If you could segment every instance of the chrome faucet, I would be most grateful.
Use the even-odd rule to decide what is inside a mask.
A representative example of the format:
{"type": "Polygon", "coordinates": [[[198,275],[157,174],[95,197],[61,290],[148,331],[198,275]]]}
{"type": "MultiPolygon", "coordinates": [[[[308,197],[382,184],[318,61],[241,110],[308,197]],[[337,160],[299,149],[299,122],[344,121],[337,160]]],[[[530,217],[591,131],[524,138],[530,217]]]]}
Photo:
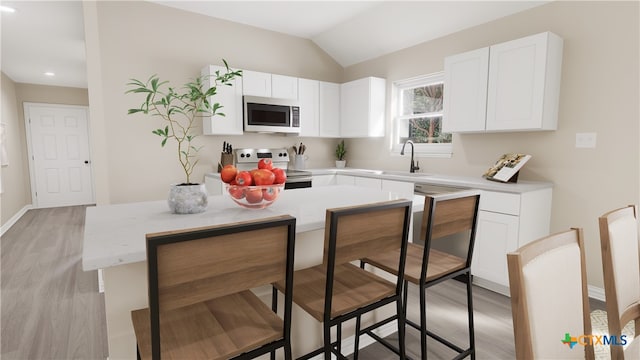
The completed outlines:
{"type": "Polygon", "coordinates": [[[410,140],[406,140],[403,145],[401,150],[400,155],[404,155],[404,152],[406,144],[409,143],[411,146],[411,158],[410,169],[410,173],[415,173],[416,170],[420,170],[418,162],[417,161],[414,165],[414,143],[410,140]]]}

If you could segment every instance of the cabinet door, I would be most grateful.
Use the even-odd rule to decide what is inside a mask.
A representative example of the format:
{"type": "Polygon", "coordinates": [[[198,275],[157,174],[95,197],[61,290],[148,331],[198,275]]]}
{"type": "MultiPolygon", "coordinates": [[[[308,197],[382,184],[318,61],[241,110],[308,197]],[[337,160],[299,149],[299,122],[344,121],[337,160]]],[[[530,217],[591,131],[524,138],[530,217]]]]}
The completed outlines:
{"type": "Polygon", "coordinates": [[[271,77],[271,97],[275,98],[292,99],[297,100],[299,99],[298,88],[298,78],[294,77],[273,74],[271,77]]]}
{"type": "Polygon", "coordinates": [[[272,97],[271,87],[271,75],[272,74],[246,70],[243,70],[242,82],[243,84],[243,95],[266,97],[272,97]]]}
{"type": "Polygon", "coordinates": [[[519,217],[485,211],[479,211],[478,213],[476,238],[473,257],[472,268],[472,274],[480,278],[508,287],[509,283],[507,265],[506,254],[517,249],[518,243],[518,237],[519,217]]]}
{"type": "Polygon", "coordinates": [[[380,179],[361,177],[355,177],[355,185],[361,187],[371,188],[381,190],[382,186],[382,180],[380,179]]]}
{"type": "MultiPolygon", "coordinates": [[[[216,95],[209,100],[213,103],[218,103],[223,106],[220,110],[226,116],[203,116],[203,134],[208,135],[243,135],[243,116],[242,101],[243,85],[242,78],[237,78],[232,81],[233,86],[218,86],[216,95]]],[[[202,75],[208,75],[215,76],[215,71],[222,73],[226,71],[225,67],[211,65],[204,68],[201,72],[202,75]]],[[[210,86],[210,79],[208,77],[203,84],[207,90],[210,86]]]]}
{"type": "Polygon", "coordinates": [[[340,137],[340,84],[325,82],[320,82],[319,99],[319,133],[320,137],[340,137]]]}
{"type": "MultiPolygon", "coordinates": [[[[554,69],[558,60],[558,54],[548,54],[548,40],[551,35],[555,45],[559,37],[549,33],[543,33],[491,46],[490,51],[489,74],[487,108],[487,130],[504,130],[555,129],[557,122],[557,108],[555,112],[555,121],[545,122],[544,116],[545,96],[551,96],[553,92],[559,92],[559,70],[549,71],[548,64],[554,69]],[[557,78],[557,86],[548,88],[549,94],[545,94],[545,88],[548,74],[557,78]],[[557,72],[557,74],[549,74],[549,72],[557,72]]],[[[559,60],[561,64],[561,49],[559,60]]]]}
{"type": "Polygon", "coordinates": [[[487,87],[489,56],[489,47],[451,56],[445,58],[445,72],[443,106],[443,132],[476,132],[485,130],[487,87]]]}
{"type": "Polygon", "coordinates": [[[300,136],[311,137],[315,137],[319,136],[319,93],[320,85],[318,80],[298,79],[298,87],[300,111],[300,136]]]}
{"type": "Polygon", "coordinates": [[[340,132],[342,137],[384,137],[385,95],[386,91],[384,79],[369,77],[342,84],[340,90],[341,94],[340,105],[340,132]]]}

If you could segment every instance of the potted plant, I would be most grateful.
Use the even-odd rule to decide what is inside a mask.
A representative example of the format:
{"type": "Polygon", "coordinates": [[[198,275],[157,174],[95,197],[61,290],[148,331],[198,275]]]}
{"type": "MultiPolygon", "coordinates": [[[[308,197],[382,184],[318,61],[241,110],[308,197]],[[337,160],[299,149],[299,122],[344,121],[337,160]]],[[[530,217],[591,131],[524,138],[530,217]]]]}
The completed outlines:
{"type": "Polygon", "coordinates": [[[346,165],[346,161],[344,158],[346,154],[346,150],[344,142],[344,140],[341,140],[341,142],[337,144],[336,148],[335,153],[337,159],[336,162],[336,167],[339,168],[344,168],[346,165]]]}
{"type": "Polygon", "coordinates": [[[186,176],[184,183],[171,185],[168,202],[172,213],[186,214],[199,213],[205,211],[207,206],[207,194],[204,184],[192,183],[191,176],[198,161],[197,154],[201,147],[197,147],[192,143],[197,136],[196,130],[200,127],[202,115],[219,116],[225,116],[220,110],[222,105],[212,101],[216,94],[218,86],[232,86],[231,80],[238,76],[242,76],[241,70],[231,70],[223,59],[226,71],[216,71],[214,75],[205,75],[188,82],[179,90],[170,86],[168,81],[161,81],[157,75],[153,75],[145,83],[134,78],[126,85],[131,88],[125,93],[143,94],[145,98],[140,107],[127,110],[129,114],[142,113],[160,117],[164,126],[151,131],[161,139],[160,147],[164,147],[169,140],[176,142],[176,151],[178,160],[186,176]],[[209,78],[210,87],[206,89],[204,83],[209,78]]]}

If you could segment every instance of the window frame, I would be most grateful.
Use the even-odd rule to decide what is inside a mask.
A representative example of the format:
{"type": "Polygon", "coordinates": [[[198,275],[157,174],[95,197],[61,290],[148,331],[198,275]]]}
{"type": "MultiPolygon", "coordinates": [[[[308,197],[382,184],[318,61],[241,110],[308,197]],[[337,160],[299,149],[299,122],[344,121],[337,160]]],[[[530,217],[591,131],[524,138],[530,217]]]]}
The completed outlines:
{"type": "MultiPolygon", "coordinates": [[[[403,144],[398,142],[399,136],[399,122],[403,120],[419,117],[440,117],[444,118],[443,112],[434,112],[417,115],[402,115],[402,94],[403,90],[424,86],[433,85],[442,83],[444,87],[444,71],[438,72],[402,80],[394,81],[392,85],[392,118],[390,142],[390,148],[392,155],[399,155],[403,144]]],[[[414,144],[414,153],[423,157],[451,157],[453,150],[453,143],[435,143],[433,144],[414,144]]]]}

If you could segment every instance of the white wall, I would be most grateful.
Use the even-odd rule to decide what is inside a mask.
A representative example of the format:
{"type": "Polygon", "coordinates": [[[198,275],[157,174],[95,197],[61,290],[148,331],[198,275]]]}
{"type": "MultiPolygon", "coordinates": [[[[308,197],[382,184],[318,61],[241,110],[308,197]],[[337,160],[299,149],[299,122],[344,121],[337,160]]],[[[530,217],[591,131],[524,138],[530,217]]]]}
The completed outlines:
{"type": "MultiPolygon", "coordinates": [[[[124,95],[129,78],[147,79],[151,74],[156,74],[178,86],[199,75],[201,68],[209,64],[222,64],[223,57],[232,67],[328,81],[339,81],[342,76],[342,68],[311,41],[174,9],[147,2],[132,1],[128,2],[84,2],[84,9],[93,138],[104,137],[93,142],[94,166],[97,174],[96,193],[98,203],[116,203],[165,199],[169,184],[183,181],[184,175],[171,145],[161,148],[157,137],[150,132],[158,126],[157,119],[128,116],[127,109],[138,106],[142,99],[132,95],[124,95]]],[[[301,138],[258,134],[248,134],[241,136],[203,136],[195,140],[205,148],[200,152],[201,160],[194,172],[194,179],[201,180],[206,172],[215,171],[223,141],[230,141],[235,148],[250,147],[288,147],[300,142],[301,138]]],[[[302,139],[308,145],[309,167],[330,166],[333,162],[334,140],[302,139]]]]}
{"type": "MultiPolygon", "coordinates": [[[[553,31],[564,39],[564,50],[558,131],[546,132],[454,135],[453,156],[449,159],[419,158],[421,171],[474,176],[481,176],[502,153],[521,152],[534,155],[519,177],[525,180],[546,180],[554,183],[551,230],[555,232],[572,227],[584,227],[589,283],[602,288],[602,269],[597,218],[606,211],[638,202],[639,194],[639,63],[639,2],[607,2],[557,1],[548,4],[356,65],[345,69],[345,81],[373,75],[387,78],[388,85],[397,80],[443,70],[443,59],[447,56],[545,31],[553,31]],[[597,132],[597,145],[596,149],[575,149],[575,134],[579,132],[597,132]]],[[[347,141],[349,166],[408,170],[410,159],[391,156],[388,151],[389,137],[383,139],[347,141]]]]}
{"type": "Polygon", "coordinates": [[[6,142],[5,147],[8,157],[8,165],[1,168],[2,185],[3,191],[0,195],[0,222],[3,226],[15,215],[26,206],[31,205],[30,186],[28,168],[26,164],[27,157],[26,150],[24,123],[19,115],[20,112],[18,99],[16,93],[16,84],[7,76],[1,72],[1,85],[2,89],[1,104],[1,109],[2,117],[0,121],[5,126],[6,136],[6,142]]]}

